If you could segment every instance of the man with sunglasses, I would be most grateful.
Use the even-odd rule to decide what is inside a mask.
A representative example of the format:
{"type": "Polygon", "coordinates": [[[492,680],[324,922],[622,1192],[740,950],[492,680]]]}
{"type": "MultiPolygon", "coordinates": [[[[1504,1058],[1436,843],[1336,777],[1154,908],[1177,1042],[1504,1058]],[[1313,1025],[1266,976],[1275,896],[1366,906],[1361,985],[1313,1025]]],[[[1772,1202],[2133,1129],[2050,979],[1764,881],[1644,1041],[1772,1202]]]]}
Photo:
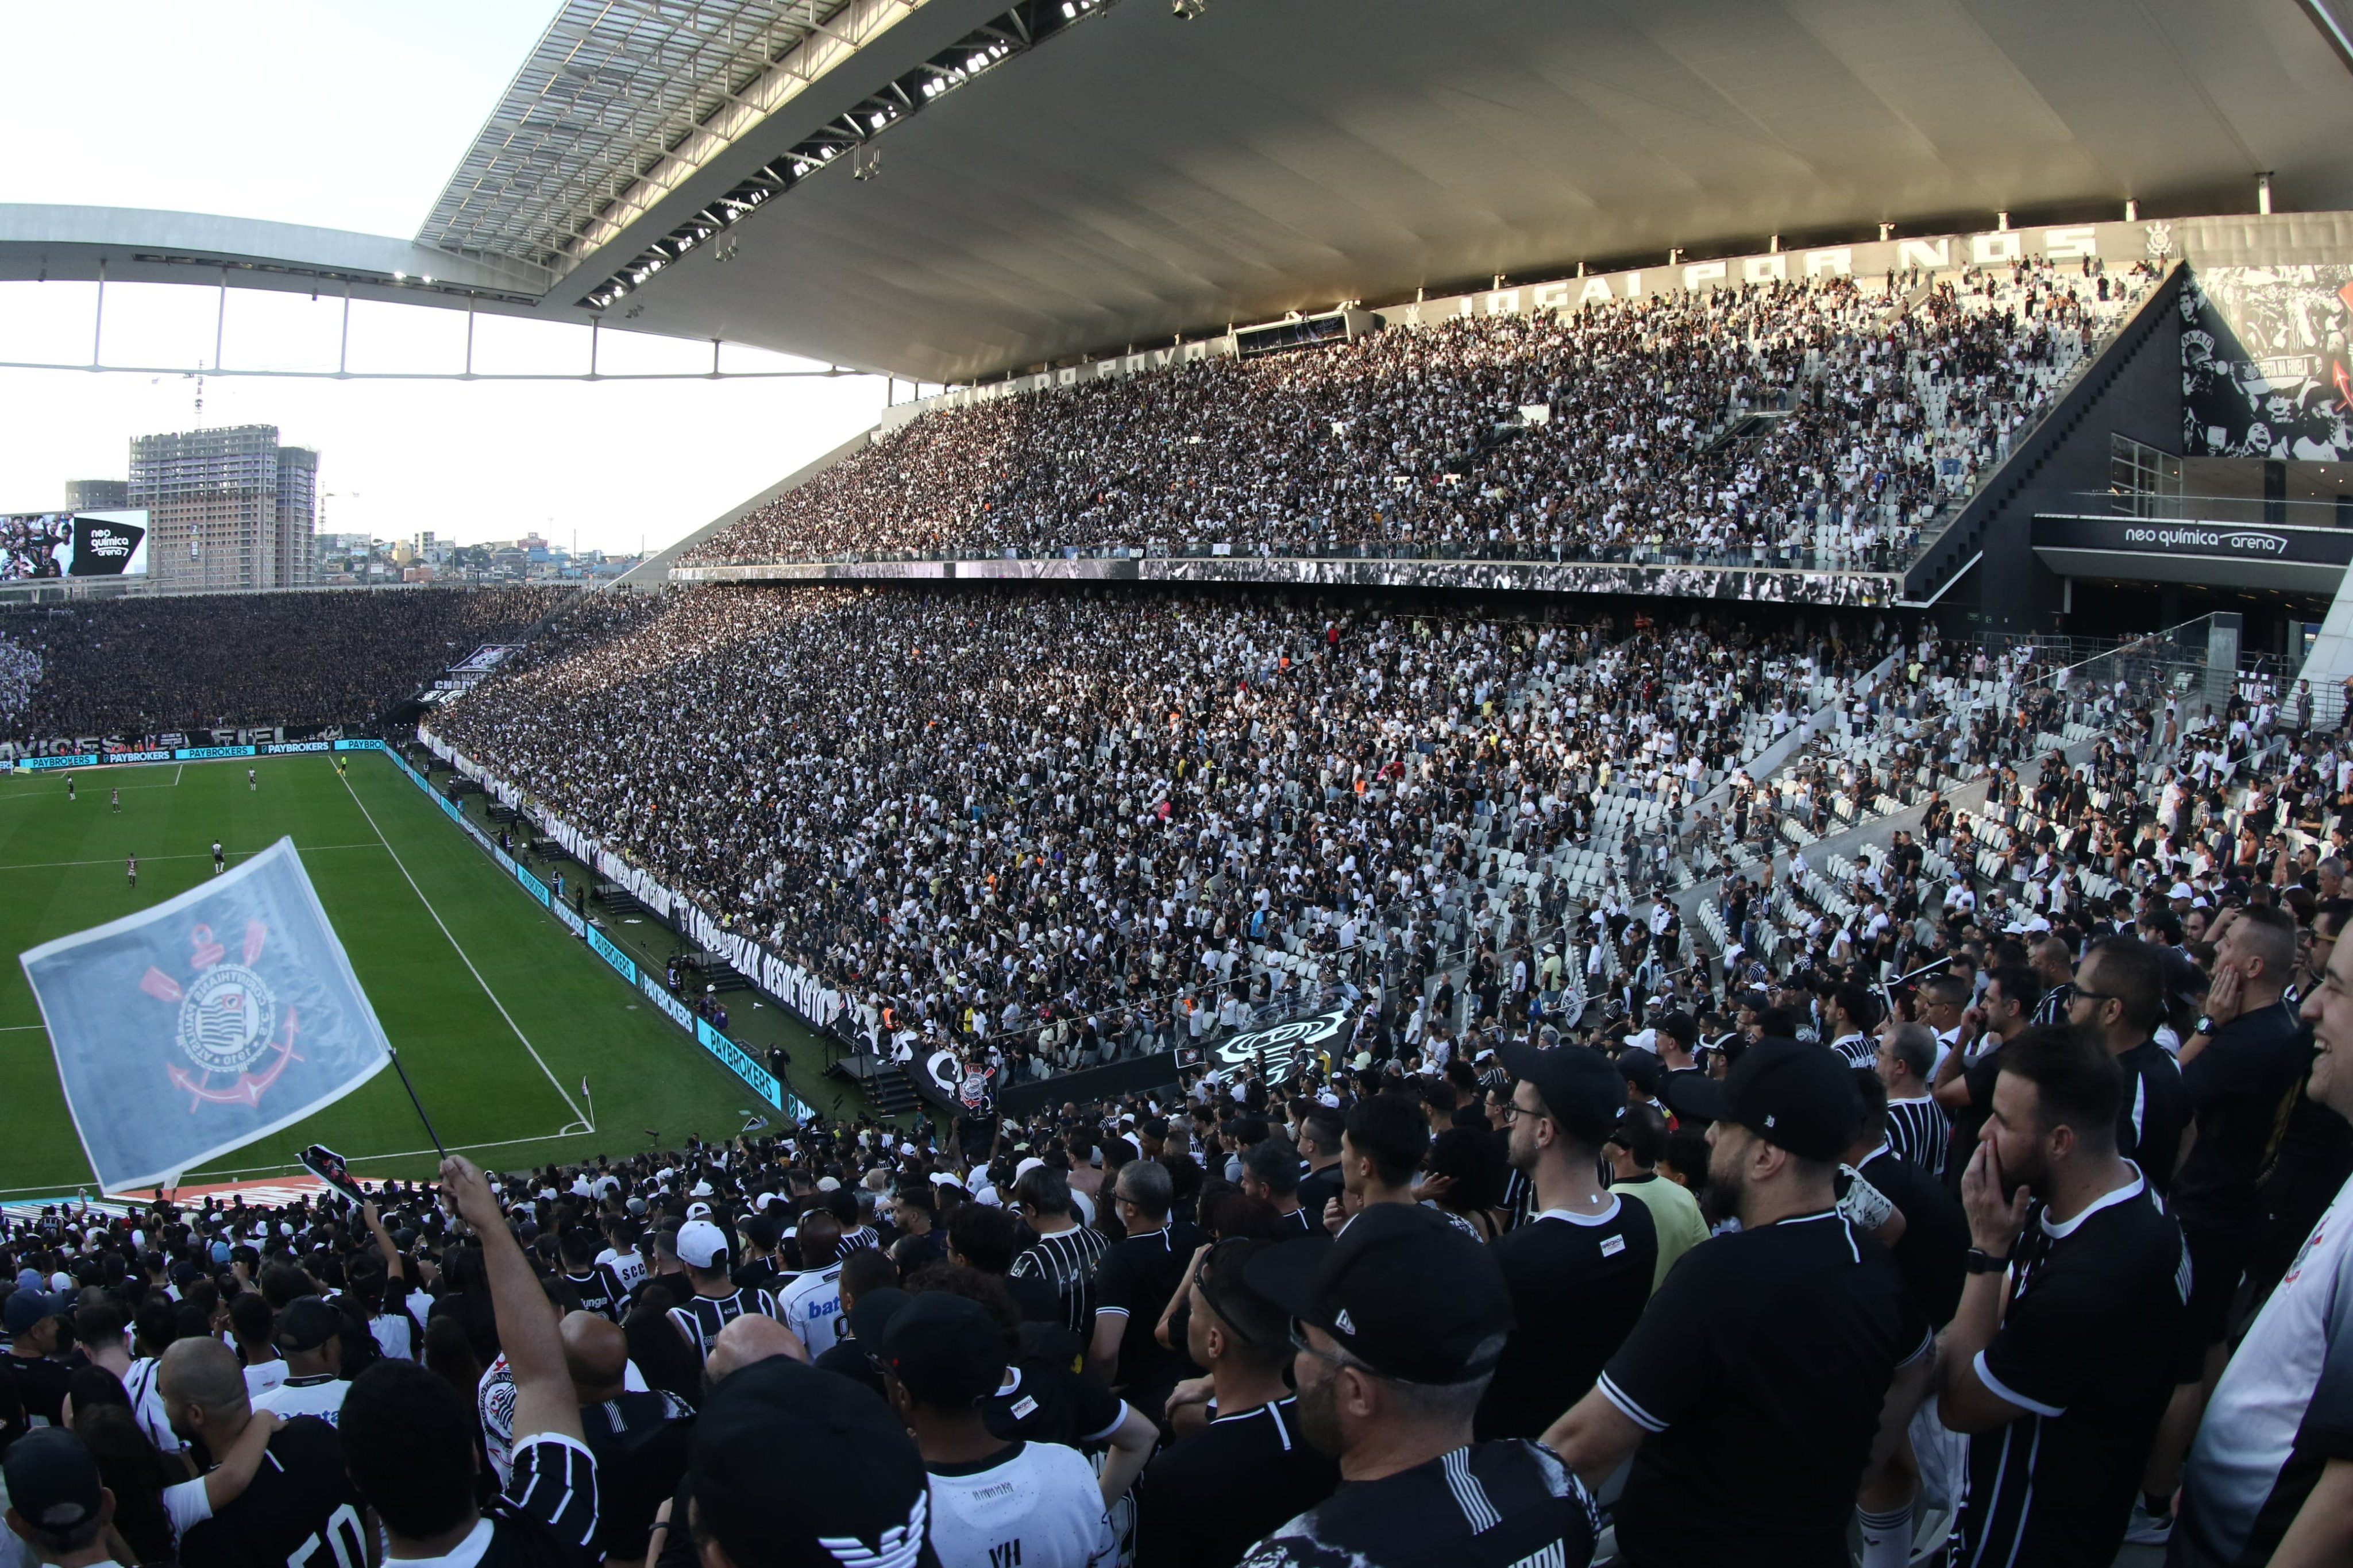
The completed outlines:
{"type": "Polygon", "coordinates": [[[2117,1127],[2117,1154],[2135,1163],[2156,1192],[2165,1194],[2187,1142],[2192,1115],[2180,1068],[2153,1037],[2163,1016],[2163,967],[2155,949],[2131,938],[2109,937],[2091,944],[2076,968],[2066,1007],[2065,1022],[2099,1037],[2127,1077],[2117,1127]]]}
{"type": "Polygon", "coordinates": [[[1208,1372],[1214,1413],[1208,1426],[1162,1452],[1150,1465],[1136,1493],[1136,1568],[1229,1568],[1251,1542],[1333,1494],[1341,1478],[1333,1458],[1309,1444],[1300,1425],[1297,1399],[1283,1379],[1293,1357],[1287,1313],[1248,1284],[1243,1273],[1250,1259],[1278,1243],[1236,1237],[1219,1243],[1204,1255],[1192,1279],[1186,1330],[1188,1356],[1208,1372]]]}
{"type": "Polygon", "coordinates": [[[1490,1250],[1422,1206],[1383,1204],[1361,1211],[1335,1241],[1286,1241],[1251,1258],[1243,1269],[1247,1284],[1291,1316],[1299,1425],[1311,1444],[1337,1458],[1343,1488],[1256,1542],[1240,1559],[1247,1568],[1362,1568],[1445,1563],[1495,1568],[1524,1563],[1578,1565],[1590,1562],[1599,1529],[1590,1496],[1555,1454],[1524,1438],[1473,1443],[1472,1420],[1514,1322],[1510,1289],[1490,1250]]]}

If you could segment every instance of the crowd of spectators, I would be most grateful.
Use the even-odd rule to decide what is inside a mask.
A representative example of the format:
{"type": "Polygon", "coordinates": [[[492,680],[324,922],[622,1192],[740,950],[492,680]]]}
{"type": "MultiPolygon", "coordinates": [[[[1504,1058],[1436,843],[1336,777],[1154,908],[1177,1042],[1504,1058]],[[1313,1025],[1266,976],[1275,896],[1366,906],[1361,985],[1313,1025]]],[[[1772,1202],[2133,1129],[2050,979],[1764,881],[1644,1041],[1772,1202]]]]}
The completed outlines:
{"type": "Polygon", "coordinates": [[[0,738],[138,737],[191,729],[367,722],[374,720],[484,645],[515,643],[577,595],[569,588],[498,587],[269,594],[139,596],[0,609],[0,738]]]}
{"type": "Polygon", "coordinates": [[[1461,554],[1534,559],[1881,565],[1898,556],[1940,505],[1970,490],[2063,377],[2147,285],[2146,268],[2112,278],[2089,260],[2072,269],[2032,261],[1985,271],[1864,280],[1833,277],[1391,329],[1289,355],[1193,361],[1180,368],[925,414],[688,552],[687,564],[848,557],[878,551],[988,554],[1119,547],[1172,552],[1461,554]]]}
{"type": "Polygon", "coordinates": [[[547,1563],[871,1562],[927,1548],[942,1568],[1038,1564],[1419,1564],[1436,1552],[1474,1560],[1820,1563],[1937,1561],[2105,1565],[2131,1541],[2179,1565],[2339,1563],[2353,1546],[2353,972],[2341,861],[2265,837],[2353,806],[2334,736],[2249,734],[2227,777],[2176,791],[2144,728],[2106,738],[2083,769],[2004,775],[1983,814],[1942,819],[1888,857],[1889,893],[1918,902],[1869,953],[1815,947],[1767,969],[1738,955],[1621,1013],[1485,1021],[1451,1053],[1384,1039],[1329,1040],[1117,1097],[1000,1117],[984,1091],[955,1121],[791,1126],[772,1136],[487,1176],[453,1157],[439,1182],[269,1206],[237,1196],[23,1212],[0,1237],[10,1347],[0,1362],[0,1436],[17,1562],[276,1562],[383,1527],[397,1557],[530,1553],[547,1563]],[[1968,849],[1997,819],[2026,840],[2082,835],[2107,872],[2156,868],[2137,893],[2039,897],[1968,849]]]}
{"type": "Polygon", "coordinates": [[[34,687],[38,682],[44,664],[37,649],[0,634],[0,727],[13,728],[20,715],[29,709],[34,687]]]}
{"type": "Polygon", "coordinates": [[[655,598],[592,601],[431,721],[432,732],[496,778],[840,991],[868,1043],[903,1054],[988,1040],[1016,1078],[1207,1038],[1341,1001],[1403,1021],[1445,974],[1458,1006],[1432,1013],[1431,1032],[1459,1030],[1471,991],[1499,988],[1518,1015],[1571,988],[1563,973],[1596,918],[1623,931],[1633,896],[1678,877],[1673,849],[1694,832],[1698,805],[1820,703],[1840,700],[1892,645],[1892,628],[1818,623],[1809,638],[1735,625],[1610,627],[1385,611],[1335,603],[989,589],[928,595],[892,589],[699,587],[655,598]]]}

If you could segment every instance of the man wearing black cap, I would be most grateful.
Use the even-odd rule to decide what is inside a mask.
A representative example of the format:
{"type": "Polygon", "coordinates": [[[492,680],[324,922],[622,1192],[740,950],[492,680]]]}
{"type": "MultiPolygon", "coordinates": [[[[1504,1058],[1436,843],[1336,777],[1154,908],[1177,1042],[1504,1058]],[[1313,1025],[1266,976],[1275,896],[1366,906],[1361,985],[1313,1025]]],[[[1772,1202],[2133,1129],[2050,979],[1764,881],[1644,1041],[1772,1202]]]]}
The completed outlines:
{"type": "Polygon", "coordinates": [[[341,1315],[320,1296],[304,1296],[289,1302],[276,1318],[271,1340],[286,1359],[287,1377],[253,1401],[255,1408],[270,1410],[286,1418],[310,1414],[334,1425],[350,1384],[341,1378],[341,1315]]]}
{"type": "Polygon", "coordinates": [[[1517,1322],[1477,1415],[1480,1437],[1534,1437],[1591,1389],[1598,1373],[1626,1338],[1650,1297],[1659,1245],[1650,1210],[1601,1186],[1600,1152],[1625,1112],[1624,1079],[1599,1051],[1575,1045],[1547,1050],[1507,1043],[1500,1058],[1516,1080],[1507,1105],[1509,1163],[1533,1182],[1538,1213],[1494,1241],[1493,1251],[1510,1288],[1517,1322]]]}
{"type": "Polygon", "coordinates": [[[1220,1242],[1203,1256],[1191,1282],[1186,1331],[1189,1356],[1209,1372],[1215,1414],[1206,1427],[1162,1452],[1147,1469],[1136,1492],[1136,1568],[1230,1568],[1251,1542],[1331,1495],[1341,1479],[1332,1458],[1308,1443],[1300,1423],[1296,1398],[1283,1379],[1292,1360],[1288,1314],[1250,1286],[1244,1275],[1249,1260],[1277,1243],[1235,1237],[1220,1242]]]}
{"type": "Polygon", "coordinates": [[[9,1447],[0,1469],[5,1474],[9,1501],[5,1521],[42,1563],[62,1568],[89,1568],[111,1563],[107,1528],[114,1511],[114,1497],[102,1484],[97,1463],[81,1439],[69,1431],[53,1428],[34,1431],[9,1447]]]}
{"type": "Polygon", "coordinates": [[[1241,1561],[1254,1568],[1362,1568],[1439,1562],[1582,1564],[1591,1561],[1597,1529],[1591,1500],[1576,1476],[1547,1450],[1521,1439],[1473,1443],[1473,1419],[1514,1324],[1510,1290],[1490,1250],[1419,1205],[1383,1204],[1361,1211],[1334,1243],[1307,1239],[1284,1243],[1251,1259],[1244,1270],[1249,1285],[1293,1316],[1299,1421],[1310,1442],[1337,1458],[1344,1486],[1333,1498],[1293,1519],[1250,1548],[1241,1561]]]}
{"type": "MultiPolygon", "coordinates": [[[[5,1357],[0,1357],[0,1381],[12,1392],[24,1424],[62,1425],[62,1403],[72,1372],[55,1357],[70,1337],[58,1301],[41,1289],[20,1288],[9,1294],[5,1305],[5,1326],[11,1338],[5,1357]]],[[[0,1429],[0,1444],[22,1433],[23,1426],[0,1429]]]]}
{"type": "Polygon", "coordinates": [[[771,1357],[731,1373],[714,1387],[697,1417],[688,1480],[692,1500],[686,1522],[705,1568],[915,1568],[923,1557],[931,1509],[924,1465],[901,1421],[882,1401],[846,1381],[786,1358],[771,1357]]]}
{"type": "Polygon", "coordinates": [[[979,1302],[944,1291],[931,1291],[900,1300],[872,1342],[892,1405],[913,1434],[929,1476],[931,1504],[929,1540],[941,1568],[1093,1568],[1113,1558],[1118,1544],[1092,1466],[1074,1447],[1000,1438],[987,1426],[983,1405],[1003,1383],[1008,1360],[1002,1329],[979,1302]]]}
{"type": "Polygon", "coordinates": [[[1833,1179],[1862,1117],[1853,1075],[1839,1053],[1782,1038],[1751,1046],[1721,1082],[1686,1079],[1670,1085],[1675,1106],[1711,1119],[1709,1182],[1732,1198],[1742,1229],[1694,1248],[1670,1275],[1590,1394],[1552,1426],[1545,1440],[1581,1475],[1598,1483],[1631,1454],[1635,1463],[1614,1511],[1620,1560],[1630,1565],[1699,1563],[1842,1564],[1846,1530],[1866,1464],[1892,1450],[1931,1373],[1933,1336],[1885,1251],[1852,1229],[1837,1210],[1833,1179]]]}

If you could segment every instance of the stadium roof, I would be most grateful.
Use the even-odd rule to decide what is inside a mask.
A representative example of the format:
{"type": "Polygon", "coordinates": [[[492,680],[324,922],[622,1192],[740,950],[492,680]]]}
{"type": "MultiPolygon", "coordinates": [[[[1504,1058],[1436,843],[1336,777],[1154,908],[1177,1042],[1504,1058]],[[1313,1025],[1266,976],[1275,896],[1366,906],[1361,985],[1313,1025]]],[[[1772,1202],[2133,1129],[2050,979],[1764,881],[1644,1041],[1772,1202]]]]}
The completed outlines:
{"type": "MultiPolygon", "coordinates": [[[[1178,19],[1165,0],[567,0],[434,206],[414,249],[445,257],[427,298],[681,336],[723,339],[927,381],[959,381],[1361,299],[1374,303],[1598,264],[1755,251],[1776,233],[1788,242],[1985,228],[1999,210],[2019,222],[2116,216],[2127,197],[2148,217],[2249,210],[2264,171],[2282,210],[2353,208],[2353,0],[1180,0],[1178,19]]],[[[37,245],[0,209],[0,276],[32,276],[37,245]]],[[[156,243],[141,252],[217,267],[199,247],[156,243]]],[[[291,230],[237,237],[246,246],[300,247],[291,230]]]]}

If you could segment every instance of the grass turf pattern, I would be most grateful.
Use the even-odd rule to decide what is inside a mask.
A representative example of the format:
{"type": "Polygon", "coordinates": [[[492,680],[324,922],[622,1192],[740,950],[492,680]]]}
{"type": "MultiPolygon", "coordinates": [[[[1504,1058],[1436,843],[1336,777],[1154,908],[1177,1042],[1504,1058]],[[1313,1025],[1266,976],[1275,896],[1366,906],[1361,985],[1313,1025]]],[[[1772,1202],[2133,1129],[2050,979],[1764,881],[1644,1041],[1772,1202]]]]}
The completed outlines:
{"type": "MultiPolygon", "coordinates": [[[[327,754],[94,769],[74,774],[78,798],[69,801],[61,772],[0,777],[0,1196],[75,1192],[90,1175],[64,1103],[46,1031],[15,955],[37,944],[148,907],[209,879],[216,837],[232,863],[290,836],[367,994],[444,1142],[498,1169],[645,1149],[649,1128],[668,1148],[688,1136],[730,1138],[756,1100],[744,1084],[623,987],[605,965],[534,904],[382,755],[357,752],[343,778],[327,754]],[[599,1131],[583,1130],[582,1077],[592,1092],[599,1131]],[[139,855],[139,886],[128,887],[123,861],[139,855]]],[[[314,1141],[336,1149],[369,1177],[429,1175],[437,1157],[395,1074],[386,1071],[318,1115],[186,1174],[188,1183],[293,1171],[295,1151],[314,1141]]],[[[123,1042],[124,1070],[159,1069],[169,1037],[123,1042]]]]}

